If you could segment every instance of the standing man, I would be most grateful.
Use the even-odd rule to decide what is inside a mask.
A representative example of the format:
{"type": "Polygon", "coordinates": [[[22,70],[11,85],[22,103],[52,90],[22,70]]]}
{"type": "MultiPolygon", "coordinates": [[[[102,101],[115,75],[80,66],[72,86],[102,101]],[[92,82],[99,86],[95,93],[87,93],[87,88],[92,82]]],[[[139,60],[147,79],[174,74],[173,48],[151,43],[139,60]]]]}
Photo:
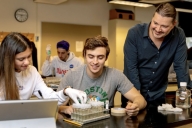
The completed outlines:
{"type": "Polygon", "coordinates": [[[76,57],[75,58],[75,54],[69,50],[70,44],[66,41],[63,40],[57,43],[57,52],[58,56],[54,56],[51,62],[50,59],[50,55],[47,55],[46,60],[43,64],[42,69],[42,75],[47,76],[53,75],[53,74],[57,77],[63,77],[68,70],[75,67],[80,66],[82,63],[80,59],[76,57]]]}
{"type": "MultiPolygon", "coordinates": [[[[169,69],[172,63],[174,64],[174,69],[176,73],[177,77],[178,87],[180,82],[187,82],[188,87],[191,88],[189,75],[187,63],[187,53],[186,38],[184,32],[181,28],[175,26],[176,24],[176,11],[174,7],[169,3],[163,3],[158,6],[154,14],[150,23],[148,24],[145,23],[136,25],[128,31],[124,46],[124,73],[130,80],[134,85],[139,92],[144,96],[147,101],[161,100],[165,100],[165,92],[168,85],[168,75],[169,69]]],[[[123,96],[122,99],[122,106],[126,105],[127,101],[123,96]]]]}
{"type": "MultiPolygon", "coordinates": [[[[105,62],[107,59],[110,52],[110,48],[109,47],[107,38],[99,36],[92,38],[88,38],[85,43],[83,51],[83,56],[85,60],[86,64],[83,65],[69,71],[67,73],[62,79],[59,87],[57,91],[62,90],[67,87],[70,86],[75,89],[79,89],[85,91],[89,98],[88,100],[93,100],[97,99],[97,100],[105,102],[107,100],[109,100],[109,106],[112,107],[114,106],[114,99],[116,92],[117,91],[118,91],[128,99],[132,102],[127,103],[126,106],[126,110],[128,115],[130,116],[134,116],[138,114],[139,110],[145,108],[146,104],[146,102],[142,95],[139,93],[127,78],[122,72],[116,69],[104,66],[105,62]]],[[[70,105],[67,109],[65,105],[64,109],[59,108],[60,112],[64,112],[65,113],[70,114],[74,111],[70,105]]]]}

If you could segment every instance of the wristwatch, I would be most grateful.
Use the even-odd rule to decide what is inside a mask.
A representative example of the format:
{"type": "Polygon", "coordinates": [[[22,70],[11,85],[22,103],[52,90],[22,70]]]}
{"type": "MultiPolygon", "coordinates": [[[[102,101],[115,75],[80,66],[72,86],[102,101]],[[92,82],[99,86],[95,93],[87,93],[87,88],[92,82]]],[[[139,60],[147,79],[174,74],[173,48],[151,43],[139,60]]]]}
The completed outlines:
{"type": "Polygon", "coordinates": [[[66,89],[69,88],[73,88],[70,86],[66,86],[63,90],[63,94],[66,96],[68,96],[65,92],[66,89]]]}

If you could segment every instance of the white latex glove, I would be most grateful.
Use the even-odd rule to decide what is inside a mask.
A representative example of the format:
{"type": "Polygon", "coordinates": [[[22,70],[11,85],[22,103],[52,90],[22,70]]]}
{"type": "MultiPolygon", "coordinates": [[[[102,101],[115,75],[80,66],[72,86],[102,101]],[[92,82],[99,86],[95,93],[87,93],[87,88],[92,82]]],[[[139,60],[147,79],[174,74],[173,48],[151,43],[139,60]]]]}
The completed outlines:
{"type": "Polygon", "coordinates": [[[86,103],[87,99],[87,94],[84,92],[76,89],[70,88],[66,88],[65,90],[65,94],[69,96],[76,104],[79,104],[78,97],[81,102],[81,104],[82,104],[86,103]]]}

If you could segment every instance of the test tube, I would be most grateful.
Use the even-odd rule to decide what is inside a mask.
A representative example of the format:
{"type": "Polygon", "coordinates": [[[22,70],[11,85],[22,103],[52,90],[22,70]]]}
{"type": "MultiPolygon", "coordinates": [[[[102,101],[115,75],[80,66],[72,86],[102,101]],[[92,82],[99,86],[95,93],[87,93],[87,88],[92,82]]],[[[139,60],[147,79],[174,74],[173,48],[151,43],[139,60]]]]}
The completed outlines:
{"type": "Polygon", "coordinates": [[[97,106],[96,102],[91,102],[92,108],[92,118],[93,118],[97,117],[97,111],[98,113],[97,106]]]}
{"type": "Polygon", "coordinates": [[[102,102],[102,115],[104,115],[104,102],[102,102]]]}
{"type": "Polygon", "coordinates": [[[104,102],[100,102],[99,105],[99,109],[100,113],[99,111],[101,117],[104,113],[104,102]]]}
{"type": "Polygon", "coordinates": [[[87,107],[87,115],[86,119],[89,119],[90,118],[91,110],[91,105],[90,103],[87,107]]]}
{"type": "Polygon", "coordinates": [[[74,118],[76,119],[74,120],[81,122],[85,122],[83,121],[89,118],[87,117],[90,111],[91,107],[91,105],[89,104],[73,104],[74,112],[73,116],[71,117],[74,118]]]}
{"type": "Polygon", "coordinates": [[[73,110],[74,110],[72,114],[71,115],[71,119],[77,120],[78,109],[78,105],[76,104],[72,104],[73,110]]]}
{"type": "Polygon", "coordinates": [[[82,121],[89,119],[89,114],[91,107],[91,105],[89,104],[83,104],[82,113],[82,121]]]}

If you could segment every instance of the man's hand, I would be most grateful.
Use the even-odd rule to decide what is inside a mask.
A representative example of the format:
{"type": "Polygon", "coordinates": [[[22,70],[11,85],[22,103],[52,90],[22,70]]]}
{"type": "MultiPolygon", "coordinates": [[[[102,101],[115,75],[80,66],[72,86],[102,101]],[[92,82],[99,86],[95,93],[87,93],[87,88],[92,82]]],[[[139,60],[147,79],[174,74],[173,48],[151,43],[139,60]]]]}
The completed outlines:
{"type": "Polygon", "coordinates": [[[128,102],[126,107],[125,110],[126,108],[126,113],[130,116],[136,116],[139,112],[139,107],[137,103],[134,103],[128,102]]]}
{"type": "Polygon", "coordinates": [[[50,61],[50,56],[48,56],[47,55],[46,60],[50,61]]]}
{"type": "Polygon", "coordinates": [[[68,95],[76,104],[79,104],[78,98],[80,100],[81,104],[83,104],[87,102],[87,94],[85,92],[75,89],[71,88],[67,88],[63,90],[66,91],[64,93],[68,95]]]}

